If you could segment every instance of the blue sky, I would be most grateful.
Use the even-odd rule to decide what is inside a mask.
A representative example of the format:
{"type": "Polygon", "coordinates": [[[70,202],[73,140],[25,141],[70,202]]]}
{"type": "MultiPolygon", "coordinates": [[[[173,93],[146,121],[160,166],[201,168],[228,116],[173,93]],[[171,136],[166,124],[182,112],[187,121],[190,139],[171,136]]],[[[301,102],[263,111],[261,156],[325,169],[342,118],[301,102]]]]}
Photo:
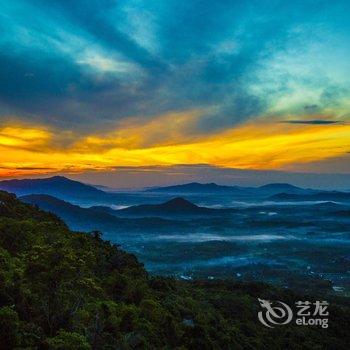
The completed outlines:
{"type": "Polygon", "coordinates": [[[350,3],[346,1],[110,1],[17,1],[2,1],[0,23],[1,27],[1,111],[5,118],[10,113],[24,120],[34,120],[67,128],[104,128],[119,118],[138,115],[148,117],[169,111],[197,108],[205,109],[204,116],[197,127],[204,131],[230,126],[245,119],[270,114],[288,115],[329,112],[341,118],[348,113],[342,100],[348,99],[350,86],[349,71],[349,23],[350,3]]]}

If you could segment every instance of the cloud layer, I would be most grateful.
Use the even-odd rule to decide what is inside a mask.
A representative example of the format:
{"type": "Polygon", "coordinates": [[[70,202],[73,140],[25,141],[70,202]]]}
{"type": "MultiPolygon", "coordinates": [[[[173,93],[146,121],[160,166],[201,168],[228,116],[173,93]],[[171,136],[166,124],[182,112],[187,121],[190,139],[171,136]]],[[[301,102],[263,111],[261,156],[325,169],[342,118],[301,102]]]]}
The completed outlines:
{"type": "MultiPolygon", "coordinates": [[[[114,1],[110,0],[70,1],[17,0],[3,2],[0,6],[0,122],[4,130],[40,130],[40,136],[30,145],[31,149],[39,149],[51,132],[57,136],[48,143],[52,150],[80,149],[82,160],[87,150],[92,154],[114,150],[119,147],[123,149],[140,149],[141,153],[172,145],[175,140],[182,140],[182,154],[177,161],[193,163],[191,154],[197,154],[196,145],[215,139],[220,143],[226,132],[241,142],[240,134],[231,130],[253,122],[256,128],[266,128],[259,120],[265,120],[274,136],[280,127],[283,138],[283,121],[303,127],[314,126],[326,127],[336,123],[339,128],[346,128],[350,104],[350,66],[349,23],[350,3],[346,1],[234,1],[221,0],[217,1],[138,0],[114,1]]],[[[2,145],[7,142],[25,151],[29,141],[19,135],[17,140],[6,141],[7,135],[2,131],[2,145]]],[[[116,155],[111,164],[116,165],[131,163],[125,153],[116,155]]],[[[161,159],[154,154],[151,158],[166,163],[174,163],[171,151],[161,159]]],[[[265,163],[275,168],[286,163],[282,159],[265,163]]],[[[214,164],[231,165],[229,161],[215,161],[214,164]]],[[[237,159],[238,155],[233,153],[225,158],[237,159]]],[[[339,157],[339,151],[327,156],[339,157]]],[[[209,155],[203,161],[213,161],[209,155]]],[[[255,167],[261,167],[258,160],[255,167]]]]}
{"type": "Polygon", "coordinates": [[[350,125],[311,123],[302,127],[292,124],[271,122],[265,119],[257,120],[233,128],[199,137],[195,139],[183,131],[189,120],[196,121],[199,114],[196,110],[181,114],[167,114],[145,122],[132,118],[124,121],[118,130],[98,134],[80,135],[68,131],[57,133],[48,129],[35,129],[6,127],[0,130],[0,151],[2,155],[0,175],[5,176],[53,172],[80,172],[93,170],[106,171],[128,166],[140,167],[161,165],[163,166],[207,164],[225,168],[254,169],[292,169],[297,165],[311,163],[337,157],[344,157],[343,162],[348,161],[348,150],[350,135],[350,125]]]}

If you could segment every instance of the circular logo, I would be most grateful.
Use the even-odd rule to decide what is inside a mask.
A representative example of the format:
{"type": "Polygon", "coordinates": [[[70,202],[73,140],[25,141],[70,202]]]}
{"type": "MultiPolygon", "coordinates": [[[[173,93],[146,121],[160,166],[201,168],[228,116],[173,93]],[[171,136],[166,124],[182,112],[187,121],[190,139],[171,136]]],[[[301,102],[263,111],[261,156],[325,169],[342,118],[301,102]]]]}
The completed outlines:
{"type": "Polygon", "coordinates": [[[260,322],[264,325],[270,328],[274,328],[274,326],[279,325],[283,325],[287,324],[291,321],[293,317],[293,313],[290,307],[286,304],[280,301],[273,302],[266,300],[258,299],[261,306],[264,310],[263,311],[259,311],[258,316],[260,322]]]}

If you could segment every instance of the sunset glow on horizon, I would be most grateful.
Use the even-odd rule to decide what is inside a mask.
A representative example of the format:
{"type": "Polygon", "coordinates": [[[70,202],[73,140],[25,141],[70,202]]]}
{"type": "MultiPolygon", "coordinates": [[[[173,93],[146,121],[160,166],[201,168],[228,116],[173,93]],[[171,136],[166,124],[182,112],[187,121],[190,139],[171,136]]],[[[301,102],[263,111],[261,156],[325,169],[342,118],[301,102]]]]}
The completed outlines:
{"type": "Polygon", "coordinates": [[[350,137],[350,124],[307,124],[271,122],[265,119],[248,122],[224,131],[206,135],[191,139],[180,131],[186,128],[185,120],[196,118],[195,111],[183,114],[172,114],[159,117],[141,125],[134,119],[130,120],[130,124],[124,121],[122,129],[99,134],[91,134],[83,136],[75,135],[71,132],[55,133],[55,131],[40,127],[8,126],[0,130],[1,171],[0,176],[7,177],[22,175],[46,174],[63,172],[104,171],[125,166],[149,166],[160,165],[167,166],[181,164],[206,164],[221,167],[244,169],[270,170],[293,169],[293,164],[313,162],[338,157],[347,157],[350,137]],[[68,140],[63,140],[63,135],[69,135],[68,140]]]}
{"type": "Polygon", "coordinates": [[[37,1],[20,0],[1,4],[0,26],[4,29],[0,42],[0,178],[93,172],[113,172],[120,167],[170,166],[203,164],[223,168],[317,172],[324,173],[350,172],[350,80],[348,76],[350,69],[350,47],[349,2],[286,1],[237,1],[193,2],[161,1],[85,2],[37,1]]]}

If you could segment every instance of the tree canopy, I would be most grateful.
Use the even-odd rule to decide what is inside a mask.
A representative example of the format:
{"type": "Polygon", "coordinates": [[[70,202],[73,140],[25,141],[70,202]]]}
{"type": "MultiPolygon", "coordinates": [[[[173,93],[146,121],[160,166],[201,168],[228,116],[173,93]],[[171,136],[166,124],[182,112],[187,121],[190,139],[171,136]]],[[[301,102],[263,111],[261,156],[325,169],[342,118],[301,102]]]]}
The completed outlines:
{"type": "Polygon", "coordinates": [[[301,298],[290,291],[278,289],[261,283],[239,283],[232,281],[183,281],[149,275],[134,256],[123,251],[116,245],[102,239],[99,232],[86,233],[70,231],[63,221],[54,215],[40,210],[33,206],[22,203],[13,195],[0,191],[0,349],[54,349],[58,350],[97,349],[295,349],[348,349],[350,317],[349,309],[343,305],[335,305],[330,308],[330,325],[328,329],[290,325],[275,329],[269,329],[258,323],[257,314],[260,308],[256,298],[276,299],[291,303],[301,298]]]}

